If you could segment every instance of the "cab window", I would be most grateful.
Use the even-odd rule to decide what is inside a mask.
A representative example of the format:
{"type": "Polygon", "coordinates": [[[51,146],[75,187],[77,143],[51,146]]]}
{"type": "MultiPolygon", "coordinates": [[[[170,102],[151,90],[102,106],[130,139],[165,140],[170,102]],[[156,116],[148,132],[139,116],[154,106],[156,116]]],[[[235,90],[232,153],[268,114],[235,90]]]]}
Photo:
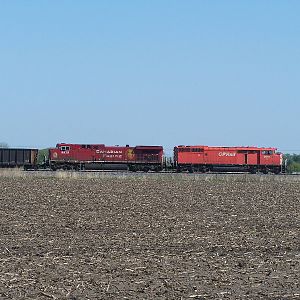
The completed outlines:
{"type": "Polygon", "coordinates": [[[69,151],[70,149],[70,147],[68,146],[61,146],[60,149],[62,151],[69,151]]]}
{"type": "Polygon", "coordinates": [[[262,155],[273,155],[273,151],[271,150],[263,150],[262,153],[262,155]]]}

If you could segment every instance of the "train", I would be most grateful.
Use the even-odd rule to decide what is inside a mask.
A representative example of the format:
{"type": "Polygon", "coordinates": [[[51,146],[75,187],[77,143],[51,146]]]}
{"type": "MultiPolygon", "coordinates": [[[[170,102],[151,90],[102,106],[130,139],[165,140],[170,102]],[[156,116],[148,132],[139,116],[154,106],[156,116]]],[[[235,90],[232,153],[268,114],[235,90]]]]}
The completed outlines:
{"type": "Polygon", "coordinates": [[[204,173],[209,172],[229,172],[268,173],[279,174],[285,172],[285,164],[283,158],[283,154],[277,151],[277,148],[269,147],[234,147],[214,146],[192,145],[183,145],[175,146],[173,150],[173,158],[167,159],[164,155],[164,150],[163,146],[131,146],[127,145],[123,146],[107,146],[104,144],[86,144],[58,143],[56,147],[48,149],[48,155],[41,164],[37,162],[38,149],[0,149],[0,167],[24,167],[24,169],[37,169],[46,168],[54,171],[59,170],[125,170],[135,172],[139,171],[146,172],[160,172],[164,171],[177,172],[200,172],[204,173]]]}

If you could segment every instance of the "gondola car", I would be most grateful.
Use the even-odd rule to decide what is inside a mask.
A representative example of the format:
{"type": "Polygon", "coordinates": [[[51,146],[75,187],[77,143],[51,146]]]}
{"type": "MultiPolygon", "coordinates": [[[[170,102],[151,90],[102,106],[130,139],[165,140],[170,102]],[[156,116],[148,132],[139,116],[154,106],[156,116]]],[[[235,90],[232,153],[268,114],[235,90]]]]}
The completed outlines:
{"type": "Polygon", "coordinates": [[[9,168],[22,167],[25,169],[33,169],[37,168],[37,161],[38,149],[32,149],[10,148],[0,148],[0,167],[3,168],[9,168]]]}

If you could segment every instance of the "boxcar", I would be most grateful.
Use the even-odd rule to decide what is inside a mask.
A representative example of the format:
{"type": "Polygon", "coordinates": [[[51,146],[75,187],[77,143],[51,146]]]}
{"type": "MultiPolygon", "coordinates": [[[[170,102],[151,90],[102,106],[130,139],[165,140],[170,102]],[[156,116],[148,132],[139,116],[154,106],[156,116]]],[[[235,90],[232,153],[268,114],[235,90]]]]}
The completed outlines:
{"type": "Polygon", "coordinates": [[[198,146],[178,146],[174,148],[174,161],[178,172],[179,171],[190,171],[188,172],[199,171],[203,172],[212,171],[245,171],[253,173],[259,172],[268,173],[268,172],[279,173],[283,171],[283,158],[281,153],[278,153],[276,148],[242,147],[220,147],[198,146]]]}
{"type": "Polygon", "coordinates": [[[163,146],[139,146],[131,147],[127,144],[125,147],[119,146],[106,146],[103,144],[71,144],[61,143],[56,145],[56,148],[49,149],[49,165],[52,170],[61,169],[104,169],[119,170],[117,169],[136,171],[159,171],[162,169],[163,159],[163,146]]]}
{"type": "Polygon", "coordinates": [[[36,149],[31,149],[9,148],[0,148],[0,167],[5,168],[24,167],[24,169],[36,168],[37,164],[37,160],[38,150],[36,149]]]}

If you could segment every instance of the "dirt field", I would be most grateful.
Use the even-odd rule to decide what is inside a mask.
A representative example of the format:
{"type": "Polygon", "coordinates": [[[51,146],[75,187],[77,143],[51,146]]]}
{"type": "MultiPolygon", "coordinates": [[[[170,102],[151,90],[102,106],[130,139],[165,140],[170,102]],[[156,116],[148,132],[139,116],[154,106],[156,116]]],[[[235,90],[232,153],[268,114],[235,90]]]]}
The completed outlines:
{"type": "Polygon", "coordinates": [[[26,178],[10,178],[0,177],[0,299],[293,299],[300,299],[300,183],[199,181],[162,178],[114,178],[88,179],[26,178]]]}

